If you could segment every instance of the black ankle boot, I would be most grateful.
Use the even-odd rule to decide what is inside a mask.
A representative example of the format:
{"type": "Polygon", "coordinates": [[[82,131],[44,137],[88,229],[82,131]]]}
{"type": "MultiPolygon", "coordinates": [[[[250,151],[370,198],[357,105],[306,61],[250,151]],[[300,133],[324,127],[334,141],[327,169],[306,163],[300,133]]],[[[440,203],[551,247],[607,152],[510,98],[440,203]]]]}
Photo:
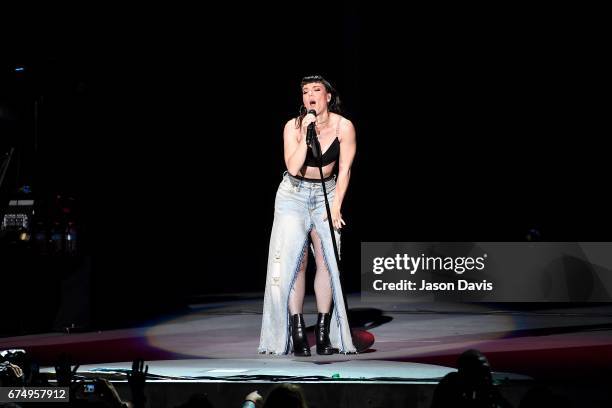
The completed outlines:
{"type": "Polygon", "coordinates": [[[331,317],[331,313],[318,313],[318,320],[316,328],[316,344],[317,354],[324,355],[330,355],[334,353],[334,349],[332,347],[330,343],[329,334],[331,317]]]}
{"type": "Polygon", "coordinates": [[[291,321],[291,331],[293,343],[294,356],[311,356],[310,348],[307,337],[306,328],[303,317],[303,314],[293,314],[291,321]]]}

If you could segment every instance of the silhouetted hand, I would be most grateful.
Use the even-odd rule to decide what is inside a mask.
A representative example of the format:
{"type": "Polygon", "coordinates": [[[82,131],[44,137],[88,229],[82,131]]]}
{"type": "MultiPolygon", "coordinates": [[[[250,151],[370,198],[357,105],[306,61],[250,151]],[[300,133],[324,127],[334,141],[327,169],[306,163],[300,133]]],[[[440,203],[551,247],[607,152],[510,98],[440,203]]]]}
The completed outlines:
{"type": "Polygon", "coordinates": [[[68,355],[62,354],[59,358],[55,366],[56,377],[57,385],[60,387],[69,387],[71,383],[74,379],[74,375],[75,375],[80,365],[76,365],[72,370],[70,360],[68,355]]]}
{"type": "Polygon", "coordinates": [[[247,395],[245,398],[245,401],[252,401],[255,405],[258,408],[262,406],[263,402],[263,397],[259,394],[257,390],[255,390],[247,395]]]}
{"type": "Polygon", "coordinates": [[[11,363],[7,361],[0,363],[0,386],[24,386],[24,375],[22,369],[17,365],[11,363]]]}
{"type": "Polygon", "coordinates": [[[125,406],[115,388],[108,380],[99,378],[100,379],[96,379],[96,392],[99,396],[101,400],[106,402],[110,406],[114,408],[121,408],[125,406]]]}
{"type": "Polygon", "coordinates": [[[144,361],[140,359],[135,359],[132,365],[132,369],[131,373],[128,373],[128,382],[131,390],[132,396],[132,401],[135,407],[138,408],[144,407],[146,399],[145,397],[144,390],[146,379],[148,371],[148,365],[144,366],[144,361]]]}
{"type": "MultiPolygon", "coordinates": [[[[33,386],[50,386],[46,376],[40,374],[40,367],[37,362],[30,360],[28,363],[26,379],[26,384],[33,386]]],[[[26,372],[24,369],[24,375],[26,372]]]]}

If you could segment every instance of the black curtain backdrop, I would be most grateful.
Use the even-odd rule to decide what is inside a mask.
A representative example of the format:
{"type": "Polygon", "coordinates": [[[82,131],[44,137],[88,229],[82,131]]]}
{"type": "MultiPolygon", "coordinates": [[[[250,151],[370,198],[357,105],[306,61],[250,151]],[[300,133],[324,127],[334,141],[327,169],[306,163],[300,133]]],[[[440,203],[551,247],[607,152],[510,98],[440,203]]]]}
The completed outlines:
{"type": "Polygon", "coordinates": [[[342,238],[347,290],[357,292],[361,241],[523,241],[531,229],[538,230],[545,241],[610,240],[610,220],[604,195],[606,184],[603,114],[598,26],[587,14],[574,10],[367,10],[356,2],[305,10],[299,6],[283,6],[283,10],[240,9],[240,13],[158,9],[77,11],[79,18],[60,17],[23,22],[33,35],[15,38],[16,46],[4,68],[5,103],[24,113],[23,127],[3,117],[4,133],[22,142],[32,134],[27,110],[33,100],[43,95],[34,179],[39,192],[73,191],[79,199],[85,251],[91,256],[93,312],[101,323],[117,321],[117,311],[130,309],[136,318],[163,310],[168,304],[203,295],[263,291],[275,193],[283,171],[282,134],[284,122],[295,115],[301,100],[299,81],[305,75],[321,73],[339,89],[346,113],[357,129],[358,151],[343,211],[348,224],[342,238]],[[24,63],[29,69],[16,79],[10,67],[24,63]]]}

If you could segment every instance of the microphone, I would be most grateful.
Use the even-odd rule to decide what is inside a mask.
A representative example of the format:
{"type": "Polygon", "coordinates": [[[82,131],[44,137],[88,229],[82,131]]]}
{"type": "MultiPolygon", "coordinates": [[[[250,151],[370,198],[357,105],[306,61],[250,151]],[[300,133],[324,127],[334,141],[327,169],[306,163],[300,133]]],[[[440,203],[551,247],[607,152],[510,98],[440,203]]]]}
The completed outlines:
{"type": "MultiPolygon", "coordinates": [[[[315,122],[313,122],[308,125],[307,131],[306,142],[308,146],[312,146],[313,141],[315,136],[316,136],[315,127],[315,122]]],[[[316,118],[316,112],[313,108],[306,113],[309,114],[313,114],[316,118]]]]}
{"type": "MultiPolygon", "coordinates": [[[[315,116],[316,117],[317,115],[316,110],[312,109],[310,110],[308,110],[307,114],[311,114],[315,116]]],[[[309,124],[311,125],[315,124],[313,123],[309,124]]]]}

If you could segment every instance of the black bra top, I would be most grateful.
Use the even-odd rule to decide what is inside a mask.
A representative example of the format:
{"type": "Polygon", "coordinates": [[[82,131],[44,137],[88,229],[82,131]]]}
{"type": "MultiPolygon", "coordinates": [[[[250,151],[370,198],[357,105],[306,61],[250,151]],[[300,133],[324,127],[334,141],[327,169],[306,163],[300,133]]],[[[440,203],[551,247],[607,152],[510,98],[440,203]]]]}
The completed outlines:
{"type": "MultiPolygon", "coordinates": [[[[337,136],[332,143],[322,155],[322,166],[325,166],[337,160],[339,156],[340,150],[340,144],[337,136]]],[[[318,167],[318,160],[316,160],[312,152],[312,149],[309,147],[307,151],[307,157],[306,155],[305,165],[311,167],[318,167]]]]}
{"type": "MultiPolygon", "coordinates": [[[[322,167],[332,163],[337,160],[338,160],[340,152],[340,144],[338,136],[339,136],[340,121],[342,119],[341,117],[336,125],[335,138],[327,149],[322,156],[322,167]]],[[[314,156],[311,148],[308,148],[306,157],[305,161],[305,165],[311,167],[318,167],[318,160],[314,156]]]]}

